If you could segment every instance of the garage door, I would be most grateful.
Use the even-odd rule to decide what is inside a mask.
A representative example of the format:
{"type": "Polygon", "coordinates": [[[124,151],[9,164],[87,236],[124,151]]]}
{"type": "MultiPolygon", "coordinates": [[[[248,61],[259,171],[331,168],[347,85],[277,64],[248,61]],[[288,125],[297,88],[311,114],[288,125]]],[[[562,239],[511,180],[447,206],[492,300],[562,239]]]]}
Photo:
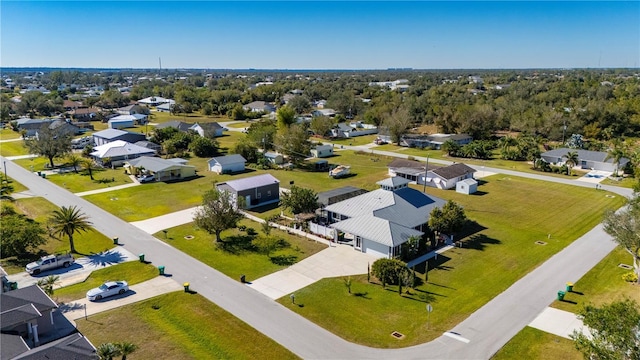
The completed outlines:
{"type": "Polygon", "coordinates": [[[363,248],[362,250],[366,253],[379,258],[388,258],[388,247],[384,245],[368,240],[364,239],[362,244],[363,248]]]}

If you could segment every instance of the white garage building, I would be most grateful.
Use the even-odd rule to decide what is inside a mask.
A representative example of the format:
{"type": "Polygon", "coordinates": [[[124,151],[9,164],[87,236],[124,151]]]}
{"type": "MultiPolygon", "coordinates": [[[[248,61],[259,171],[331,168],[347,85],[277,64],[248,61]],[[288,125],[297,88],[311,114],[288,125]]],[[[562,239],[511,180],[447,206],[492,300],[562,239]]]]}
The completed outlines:
{"type": "Polygon", "coordinates": [[[355,250],[371,254],[381,258],[393,258],[401,255],[401,247],[410,237],[415,236],[421,237],[427,229],[427,224],[431,210],[435,207],[441,207],[446,203],[442,199],[425,194],[407,186],[411,181],[401,177],[393,177],[377,182],[381,188],[328,206],[324,208],[332,228],[344,233],[345,239],[353,239],[352,243],[355,250]]]}

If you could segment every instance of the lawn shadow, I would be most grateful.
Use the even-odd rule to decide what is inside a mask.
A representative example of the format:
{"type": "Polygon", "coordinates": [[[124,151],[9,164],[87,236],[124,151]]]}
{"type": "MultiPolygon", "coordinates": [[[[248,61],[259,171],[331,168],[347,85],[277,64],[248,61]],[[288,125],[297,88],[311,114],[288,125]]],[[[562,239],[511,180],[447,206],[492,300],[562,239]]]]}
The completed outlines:
{"type": "Polygon", "coordinates": [[[278,208],[279,207],[279,203],[276,202],[276,203],[269,204],[253,208],[250,209],[250,212],[262,213],[270,211],[278,208]]]}
{"type": "Polygon", "coordinates": [[[78,259],[80,263],[93,266],[105,266],[124,262],[126,260],[125,256],[116,249],[113,249],[105,251],[99,253],[90,255],[84,258],[88,260],[78,259]]]}
{"type": "Polygon", "coordinates": [[[193,290],[186,290],[185,292],[192,295],[198,294],[198,292],[193,290]]]}
{"type": "Polygon", "coordinates": [[[353,295],[357,297],[366,299],[371,300],[371,297],[368,296],[368,292],[354,292],[353,295]]]}
{"type": "Polygon", "coordinates": [[[487,245],[492,245],[501,244],[501,240],[491,238],[483,234],[477,234],[472,236],[468,239],[462,242],[462,248],[484,251],[487,245]]]}
{"type": "Polygon", "coordinates": [[[85,305],[81,303],[71,302],[73,303],[66,303],[60,304],[58,305],[58,309],[63,313],[69,312],[77,310],[84,309],[85,305]]]}
{"type": "Polygon", "coordinates": [[[485,192],[486,191],[477,191],[473,193],[470,195],[475,196],[483,196],[489,193],[485,192]]]}
{"type": "Polygon", "coordinates": [[[270,256],[270,260],[273,264],[283,266],[289,266],[295,264],[297,260],[297,256],[293,255],[279,255],[271,257],[270,256]]]}
{"type": "Polygon", "coordinates": [[[570,293],[579,295],[583,296],[584,294],[585,293],[574,291],[573,290],[568,293],[570,293]]]}
{"type": "Polygon", "coordinates": [[[577,302],[569,300],[563,299],[564,300],[559,300],[559,301],[572,304],[577,305],[577,302]]]}
{"type": "Polygon", "coordinates": [[[252,243],[254,236],[248,235],[234,235],[227,237],[222,241],[217,243],[217,247],[222,250],[231,254],[238,255],[244,252],[252,252],[256,250],[252,243]]]}
{"type": "Polygon", "coordinates": [[[482,231],[488,229],[475,221],[468,220],[465,224],[461,231],[455,234],[455,238],[458,239],[463,239],[478,233],[482,231]]]}

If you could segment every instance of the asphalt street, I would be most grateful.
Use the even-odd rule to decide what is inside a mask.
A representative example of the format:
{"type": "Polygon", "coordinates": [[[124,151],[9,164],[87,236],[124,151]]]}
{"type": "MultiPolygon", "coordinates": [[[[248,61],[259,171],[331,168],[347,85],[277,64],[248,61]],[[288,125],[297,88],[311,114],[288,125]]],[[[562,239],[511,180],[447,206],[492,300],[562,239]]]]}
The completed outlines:
{"type": "MultiPolygon", "coordinates": [[[[92,204],[8,161],[6,167],[8,175],[31,189],[32,193],[46,198],[58,206],[78,206],[90,217],[96,229],[109,237],[119,237],[125,248],[134,254],[145,253],[146,259],[157,265],[163,265],[178,283],[189,282],[194,290],[284,346],[302,358],[311,359],[488,359],[520,330],[528,324],[554,300],[556,292],[568,281],[576,281],[616,246],[599,225],[524,277],[451,330],[460,335],[442,336],[431,342],[407,348],[397,349],[375,349],[350,343],[294,313],[265,296],[151,236],[140,229],[112,215],[92,204]]],[[[579,185],[574,182],[554,178],[487,168],[487,171],[579,185]]],[[[630,190],[612,187],[616,192],[626,196],[631,194],[630,190]]]]}

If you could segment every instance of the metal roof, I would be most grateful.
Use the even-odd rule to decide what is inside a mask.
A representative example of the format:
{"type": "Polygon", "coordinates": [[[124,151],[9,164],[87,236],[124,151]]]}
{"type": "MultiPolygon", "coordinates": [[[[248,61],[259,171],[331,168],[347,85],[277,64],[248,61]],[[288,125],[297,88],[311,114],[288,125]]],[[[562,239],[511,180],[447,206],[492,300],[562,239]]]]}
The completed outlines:
{"type": "MultiPolygon", "coordinates": [[[[577,152],[580,161],[591,161],[596,162],[609,163],[613,164],[613,158],[610,158],[605,161],[608,154],[607,152],[593,151],[580,149],[561,148],[557,149],[553,149],[540,155],[543,156],[562,158],[566,159],[569,152],[577,152]]],[[[620,167],[624,167],[624,165],[630,160],[627,158],[622,158],[620,161],[620,167]]]]}
{"type": "Polygon", "coordinates": [[[364,215],[364,216],[349,219],[332,224],[333,228],[356,235],[360,236],[366,239],[388,246],[397,246],[407,241],[412,236],[422,236],[423,232],[397,224],[385,219],[382,219],[372,215],[364,215]]]}
{"type": "Polygon", "coordinates": [[[224,166],[225,165],[227,165],[242,162],[243,164],[246,163],[246,159],[239,154],[233,154],[224,156],[216,157],[215,157],[207,161],[211,166],[212,162],[214,162],[224,166]]]}
{"type": "Polygon", "coordinates": [[[186,165],[179,163],[180,162],[154,157],[144,156],[139,158],[127,161],[131,165],[135,167],[142,167],[147,170],[154,172],[164,171],[184,167],[195,168],[194,166],[186,165]]]}
{"type": "Polygon", "coordinates": [[[275,184],[279,184],[279,180],[274,177],[270,174],[264,174],[255,176],[239,179],[216,184],[216,186],[225,185],[225,184],[231,188],[236,191],[240,191],[275,184]]]}
{"type": "Polygon", "coordinates": [[[122,140],[118,140],[111,142],[95,147],[93,152],[89,155],[100,158],[121,156],[128,155],[148,154],[152,155],[155,154],[155,151],[150,149],[133,144],[127,142],[122,140]]]}
{"type": "Polygon", "coordinates": [[[375,183],[382,186],[394,187],[402,185],[406,185],[410,183],[411,181],[405,178],[397,176],[387,178],[377,182],[375,183]]]}
{"type": "Polygon", "coordinates": [[[107,129],[105,130],[99,131],[93,134],[94,137],[98,137],[106,139],[112,139],[126,134],[129,132],[117,129],[107,129]]]}

